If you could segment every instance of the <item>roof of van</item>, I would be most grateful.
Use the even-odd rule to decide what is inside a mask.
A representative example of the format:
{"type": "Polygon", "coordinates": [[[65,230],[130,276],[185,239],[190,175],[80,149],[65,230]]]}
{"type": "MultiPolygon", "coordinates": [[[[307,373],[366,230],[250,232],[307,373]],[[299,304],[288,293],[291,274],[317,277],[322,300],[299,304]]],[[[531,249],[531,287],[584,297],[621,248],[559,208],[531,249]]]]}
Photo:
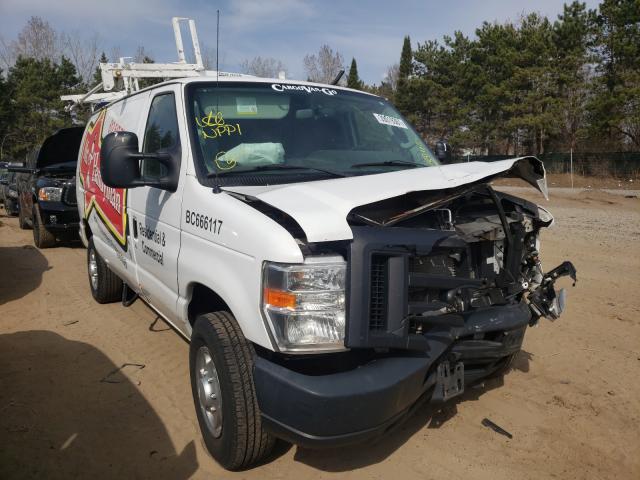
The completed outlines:
{"type": "Polygon", "coordinates": [[[221,82],[238,82],[238,81],[250,83],[265,83],[287,85],[302,85],[319,88],[327,88],[337,90],[349,91],[357,93],[361,93],[373,96],[377,96],[369,92],[349,88],[343,86],[328,84],[291,79],[264,78],[250,75],[221,72],[220,76],[216,77],[216,71],[207,71],[205,75],[198,77],[189,77],[173,79],[166,83],[180,82],[178,83],[192,83],[218,81],[221,82]]]}
{"type": "Polygon", "coordinates": [[[369,92],[349,88],[337,85],[325,84],[300,80],[290,79],[282,79],[259,77],[245,74],[222,72],[217,76],[215,71],[205,71],[202,76],[173,78],[141,89],[130,93],[130,94],[114,100],[110,102],[106,102],[93,112],[94,116],[101,110],[116,104],[139,93],[155,89],[161,86],[165,85],[178,83],[183,84],[221,82],[219,83],[234,82],[239,82],[269,84],[292,85],[301,85],[323,89],[324,88],[335,90],[352,92],[377,97],[379,96],[369,92]]]}
{"type": "Polygon", "coordinates": [[[151,90],[163,85],[178,83],[184,84],[197,83],[205,83],[218,82],[222,83],[229,82],[239,82],[269,84],[292,85],[301,85],[319,88],[328,88],[334,90],[346,91],[368,95],[376,97],[379,96],[372,93],[341,86],[337,85],[325,84],[300,80],[290,79],[280,79],[259,77],[245,74],[222,72],[217,77],[215,71],[206,71],[202,76],[174,78],[141,89],[121,98],[116,99],[103,106],[108,106],[142,92],[151,90]]]}

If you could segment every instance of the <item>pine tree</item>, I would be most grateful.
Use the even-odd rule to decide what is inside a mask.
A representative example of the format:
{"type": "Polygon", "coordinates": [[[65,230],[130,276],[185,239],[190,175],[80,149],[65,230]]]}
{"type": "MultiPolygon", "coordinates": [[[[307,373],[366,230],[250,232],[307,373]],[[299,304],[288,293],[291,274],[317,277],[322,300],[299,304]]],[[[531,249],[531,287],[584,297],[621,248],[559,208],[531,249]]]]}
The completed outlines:
{"type": "Polygon", "coordinates": [[[564,5],[563,14],[559,15],[553,27],[554,40],[556,52],[555,64],[553,69],[557,84],[557,94],[561,125],[558,141],[560,147],[564,150],[575,150],[579,137],[585,137],[585,129],[587,120],[585,107],[590,94],[589,87],[590,73],[587,65],[592,61],[589,49],[593,37],[595,16],[595,12],[587,10],[585,3],[575,1],[569,5],[564,5]]]}
{"type": "Polygon", "coordinates": [[[357,65],[355,58],[352,58],[352,60],[347,81],[347,87],[354,89],[361,90],[364,88],[364,84],[360,79],[358,74],[357,65]]]}
{"type": "Polygon", "coordinates": [[[13,118],[11,122],[12,130],[16,135],[11,145],[10,152],[14,158],[19,159],[24,158],[28,151],[40,144],[45,138],[61,128],[71,125],[71,116],[64,109],[63,102],[59,99],[62,94],[73,93],[72,87],[79,83],[75,67],[69,60],[63,57],[59,65],[52,62],[48,59],[37,60],[33,58],[19,57],[14,65],[8,72],[7,80],[12,106],[13,118]]]}
{"type": "Polygon", "coordinates": [[[404,38],[399,67],[399,80],[407,80],[412,73],[412,50],[410,38],[409,36],[405,36],[404,38]]]}
{"type": "Polygon", "coordinates": [[[600,6],[597,18],[596,51],[599,57],[597,69],[601,74],[594,82],[595,92],[589,107],[593,133],[598,137],[607,138],[616,145],[636,150],[640,147],[640,2],[636,0],[604,0],[600,6]]]}
{"type": "Polygon", "coordinates": [[[405,115],[409,115],[413,109],[412,105],[410,77],[413,72],[413,58],[410,37],[405,35],[400,59],[397,91],[395,97],[395,103],[399,110],[405,115]]]}
{"type": "Polygon", "coordinates": [[[11,126],[10,121],[11,123],[13,117],[9,89],[9,85],[5,78],[3,71],[0,68],[0,142],[4,139],[4,135],[9,133],[11,126]]]}

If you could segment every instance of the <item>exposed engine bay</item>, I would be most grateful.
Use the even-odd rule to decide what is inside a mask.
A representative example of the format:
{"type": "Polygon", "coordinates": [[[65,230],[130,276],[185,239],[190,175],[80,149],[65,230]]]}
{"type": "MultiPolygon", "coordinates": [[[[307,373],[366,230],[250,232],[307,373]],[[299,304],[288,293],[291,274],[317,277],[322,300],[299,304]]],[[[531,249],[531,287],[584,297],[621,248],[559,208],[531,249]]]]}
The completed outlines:
{"type": "MultiPolygon", "coordinates": [[[[539,255],[539,230],[553,224],[553,217],[544,209],[528,201],[493,190],[489,185],[476,185],[465,190],[445,195],[440,192],[418,192],[353,209],[348,220],[354,225],[435,230],[448,233],[445,240],[438,243],[425,255],[418,252],[408,258],[409,282],[409,315],[415,320],[445,314],[458,313],[479,308],[518,303],[524,300],[532,311],[531,325],[543,316],[553,320],[559,317],[564,307],[564,289],[556,294],[554,283],[558,278],[568,275],[576,282],[576,270],[568,260],[545,275],[539,255]]],[[[420,332],[421,326],[419,320],[415,328],[420,332]]]]}
{"type": "MultiPolygon", "coordinates": [[[[449,165],[437,170],[419,169],[392,174],[399,183],[385,181],[389,176],[371,176],[366,183],[360,177],[311,183],[307,186],[237,187],[230,193],[276,222],[292,236],[304,257],[343,256],[346,266],[344,353],[338,363],[322,363],[328,369],[347,371],[381,358],[421,358],[427,366],[426,377],[415,380],[426,390],[432,388],[432,401],[442,402],[461,394],[465,388],[507,368],[521,349],[527,327],[535,325],[542,316],[554,321],[562,314],[565,301],[565,290],[556,291],[555,284],[560,277],[569,276],[576,282],[576,270],[569,260],[546,272],[541,263],[539,235],[542,228],[550,227],[554,220],[548,211],[531,202],[493,189],[489,182],[499,176],[515,176],[523,179],[547,197],[544,168],[539,160],[529,157],[489,164],[449,165]]],[[[283,356],[280,360],[302,372],[314,371],[314,362],[298,356],[283,356]]]]}

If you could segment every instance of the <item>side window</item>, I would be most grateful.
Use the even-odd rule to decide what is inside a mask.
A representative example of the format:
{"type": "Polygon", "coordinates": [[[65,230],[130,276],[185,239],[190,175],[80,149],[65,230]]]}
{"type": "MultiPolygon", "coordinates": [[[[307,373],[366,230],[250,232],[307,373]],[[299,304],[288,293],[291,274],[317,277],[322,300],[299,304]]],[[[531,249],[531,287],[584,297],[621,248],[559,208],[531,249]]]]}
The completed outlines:
{"type": "MultiPolygon", "coordinates": [[[[155,153],[162,150],[164,151],[173,149],[180,146],[175,98],[174,93],[166,93],[157,96],[152,100],[144,136],[143,149],[143,153],[155,153]]],[[[157,161],[151,160],[144,160],[142,163],[142,175],[148,178],[158,178],[166,174],[166,168],[157,161]]]]}

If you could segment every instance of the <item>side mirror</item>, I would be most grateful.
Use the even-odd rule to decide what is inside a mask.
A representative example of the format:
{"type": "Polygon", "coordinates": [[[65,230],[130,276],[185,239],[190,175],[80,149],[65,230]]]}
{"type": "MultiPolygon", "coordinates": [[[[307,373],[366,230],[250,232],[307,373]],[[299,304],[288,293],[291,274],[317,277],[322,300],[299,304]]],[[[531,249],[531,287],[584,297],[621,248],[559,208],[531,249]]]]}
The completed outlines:
{"type": "Polygon", "coordinates": [[[138,138],[133,132],[111,132],[103,138],[100,154],[100,171],[103,183],[111,188],[133,188],[141,186],[150,186],[171,191],[175,191],[177,187],[177,170],[170,154],[165,152],[160,152],[149,154],[138,152],[138,138]],[[160,178],[146,179],[141,175],[140,166],[140,160],[151,161],[158,161],[167,167],[168,174],[160,178]]]}
{"type": "Polygon", "coordinates": [[[435,148],[435,152],[436,156],[440,162],[444,164],[452,162],[451,147],[446,141],[442,140],[436,143],[435,148]]]}

